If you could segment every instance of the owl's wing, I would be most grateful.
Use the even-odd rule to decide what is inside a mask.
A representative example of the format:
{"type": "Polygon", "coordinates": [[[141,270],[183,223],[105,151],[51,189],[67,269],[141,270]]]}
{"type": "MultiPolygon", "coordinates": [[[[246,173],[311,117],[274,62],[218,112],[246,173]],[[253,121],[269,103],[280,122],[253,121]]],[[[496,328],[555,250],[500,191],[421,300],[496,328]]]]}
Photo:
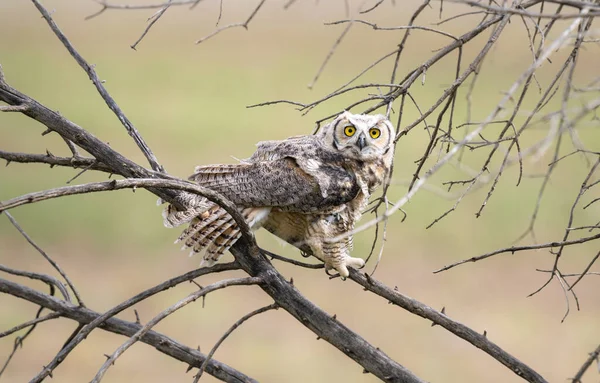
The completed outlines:
{"type": "Polygon", "coordinates": [[[197,182],[201,185],[216,191],[222,194],[237,205],[245,207],[277,207],[282,210],[308,213],[322,210],[343,204],[353,199],[360,190],[355,175],[341,166],[320,163],[313,158],[313,167],[319,167],[318,175],[319,179],[303,169],[294,157],[284,157],[273,160],[231,165],[213,165],[196,167],[196,172],[189,179],[197,182]],[[323,193],[321,184],[325,183],[328,187],[327,193],[323,193]]]}

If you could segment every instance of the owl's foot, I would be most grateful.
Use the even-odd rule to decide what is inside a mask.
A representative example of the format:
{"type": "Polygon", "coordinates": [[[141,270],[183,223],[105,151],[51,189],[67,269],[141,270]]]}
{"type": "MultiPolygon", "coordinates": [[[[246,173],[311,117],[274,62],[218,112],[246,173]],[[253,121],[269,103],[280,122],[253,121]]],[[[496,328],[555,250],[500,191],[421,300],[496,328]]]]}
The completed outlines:
{"type": "Polygon", "coordinates": [[[346,257],[335,259],[329,259],[325,261],[325,266],[326,270],[335,269],[343,279],[349,276],[349,272],[348,267],[359,269],[365,265],[365,261],[363,259],[346,256],[346,257]]]}

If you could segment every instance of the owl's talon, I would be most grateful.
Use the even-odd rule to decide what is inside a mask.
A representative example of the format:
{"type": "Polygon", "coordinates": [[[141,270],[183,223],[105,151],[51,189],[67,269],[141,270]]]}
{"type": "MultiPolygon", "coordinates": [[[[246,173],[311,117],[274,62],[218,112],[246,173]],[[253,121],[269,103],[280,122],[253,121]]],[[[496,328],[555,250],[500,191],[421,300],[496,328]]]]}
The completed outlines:
{"type": "Polygon", "coordinates": [[[312,255],[307,252],[302,250],[300,252],[301,256],[305,258],[308,258],[312,255]]]}
{"type": "Polygon", "coordinates": [[[347,257],[339,260],[332,260],[332,263],[326,262],[326,269],[335,269],[339,274],[342,278],[344,280],[349,276],[349,272],[348,267],[351,267],[355,269],[359,269],[365,267],[365,262],[362,258],[347,257]]]}

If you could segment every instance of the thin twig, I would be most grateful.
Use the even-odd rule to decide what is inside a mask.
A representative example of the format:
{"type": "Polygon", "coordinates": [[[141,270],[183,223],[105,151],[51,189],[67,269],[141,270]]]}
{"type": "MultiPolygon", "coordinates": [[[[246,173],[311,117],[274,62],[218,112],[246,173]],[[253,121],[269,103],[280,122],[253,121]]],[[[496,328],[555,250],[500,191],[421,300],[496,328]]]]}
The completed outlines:
{"type": "MultiPolygon", "coordinates": [[[[70,279],[57,262],[52,259],[42,248],[35,243],[32,239],[22,228],[9,212],[4,211],[4,213],[12,224],[26,240],[29,244],[37,250],[51,265],[64,279],[71,290],[72,290],[79,305],[86,307],[80,295],[74,285],[70,279]]],[[[0,212],[2,212],[1,208],[0,212]]]]}
{"type": "Polygon", "coordinates": [[[43,316],[39,317],[23,323],[13,327],[12,328],[2,332],[0,332],[0,338],[5,337],[15,332],[42,322],[54,319],[61,317],[61,313],[53,312],[43,316]]]}
{"type": "MultiPolygon", "coordinates": [[[[0,279],[0,292],[5,293],[41,306],[45,308],[59,313],[63,316],[83,324],[91,324],[100,318],[101,314],[83,307],[77,306],[11,281],[0,279]]],[[[152,346],[162,353],[175,359],[199,368],[205,359],[205,355],[170,338],[154,331],[149,331],[142,337],[141,341],[152,346]]],[[[258,382],[231,367],[212,358],[206,371],[219,379],[238,383],[247,382],[258,382]]],[[[100,320],[102,324],[102,329],[119,335],[132,336],[143,326],[117,318],[110,318],[105,320],[100,320]]],[[[42,380],[34,378],[33,382],[39,382],[42,380]]]]}
{"type": "Polygon", "coordinates": [[[63,297],[66,301],[70,303],[72,302],[68,291],[62,282],[53,277],[49,275],[20,270],[18,270],[4,266],[5,265],[0,265],[0,271],[5,272],[9,274],[26,277],[35,280],[41,281],[45,283],[52,289],[56,288],[60,291],[63,297]]]}
{"type": "Polygon", "coordinates": [[[93,66],[89,65],[82,56],[81,56],[62,32],[52,18],[49,12],[42,6],[38,0],[32,0],[34,4],[46,21],[52,30],[74,59],[85,71],[108,106],[115,114],[126,129],[129,134],[134,140],[139,148],[145,156],[154,171],[164,172],[164,168],[159,163],[157,159],[151,150],[145,142],[138,131],[125,115],[105,88],[102,82],[98,77],[93,66]]]}
{"type": "Polygon", "coordinates": [[[287,258],[271,252],[264,249],[260,249],[260,250],[264,255],[273,259],[276,259],[280,261],[292,264],[296,266],[312,269],[321,269],[325,267],[324,263],[313,264],[297,261],[293,259],[287,258]]]}
{"type": "Polygon", "coordinates": [[[524,246],[514,246],[497,250],[481,255],[450,264],[439,269],[433,272],[437,273],[448,270],[457,266],[470,262],[474,262],[491,257],[498,254],[507,253],[513,254],[518,251],[532,250],[549,248],[571,246],[569,245],[579,244],[595,240],[600,238],[600,233],[595,235],[578,239],[558,242],[553,242],[541,244],[524,246]]]}
{"type": "Polygon", "coordinates": [[[242,27],[247,30],[249,24],[256,15],[265,2],[267,0],[261,0],[257,6],[252,12],[245,22],[241,23],[235,23],[224,26],[217,29],[208,35],[205,36],[196,41],[195,44],[199,44],[207,40],[225,30],[232,28],[238,27],[242,27]]]}
{"type": "Polygon", "coordinates": [[[92,158],[82,157],[74,158],[76,157],[58,157],[53,155],[51,156],[47,154],[34,154],[14,152],[9,152],[0,150],[0,158],[6,160],[8,165],[12,162],[19,163],[37,163],[48,164],[51,168],[55,166],[70,167],[75,168],[88,169],[110,173],[111,173],[111,169],[105,165],[92,158]]]}
{"type": "Polygon", "coordinates": [[[90,334],[93,330],[110,321],[116,315],[126,309],[150,297],[184,282],[189,281],[204,275],[239,269],[239,265],[235,262],[230,263],[218,264],[211,267],[197,269],[168,280],[142,292],[129,299],[115,306],[103,314],[98,314],[94,319],[87,322],[87,325],[80,329],[76,335],[69,341],[65,344],[49,364],[37,375],[31,381],[31,383],[38,383],[44,380],[47,376],[51,375],[52,371],[67,357],[70,352],[90,334]]]}
{"type": "Polygon", "coordinates": [[[193,302],[209,293],[213,291],[231,286],[251,285],[260,284],[262,279],[258,277],[247,277],[243,278],[239,278],[223,280],[212,284],[202,289],[196,291],[192,293],[185,298],[161,312],[140,329],[124,343],[119,347],[115,351],[105,362],[91,382],[94,383],[99,383],[109,367],[115,363],[116,359],[126,351],[130,347],[139,340],[157,324],[165,318],[186,305],[193,302]]]}
{"type": "Polygon", "coordinates": [[[132,50],[137,50],[136,48],[152,27],[162,16],[166,11],[172,4],[172,0],[168,0],[166,5],[149,19],[149,23],[145,29],[142,34],[135,43],[131,45],[132,50]]]}
{"type": "Polygon", "coordinates": [[[263,307],[253,311],[245,315],[233,324],[223,335],[215,344],[208,354],[204,362],[200,368],[198,373],[195,375],[193,383],[197,383],[201,377],[206,367],[216,351],[227,337],[241,325],[247,320],[255,316],[270,310],[277,309],[280,307],[275,303],[263,307]]]}

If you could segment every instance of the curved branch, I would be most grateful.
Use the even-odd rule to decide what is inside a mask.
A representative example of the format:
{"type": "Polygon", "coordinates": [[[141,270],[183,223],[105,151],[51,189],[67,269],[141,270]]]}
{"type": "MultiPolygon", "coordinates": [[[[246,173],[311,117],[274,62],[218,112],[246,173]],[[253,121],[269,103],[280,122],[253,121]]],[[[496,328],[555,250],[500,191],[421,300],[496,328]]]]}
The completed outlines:
{"type": "Polygon", "coordinates": [[[66,186],[48,190],[26,194],[0,203],[0,212],[22,205],[70,195],[83,194],[97,192],[118,190],[128,188],[133,188],[142,187],[150,189],[155,188],[166,188],[191,192],[202,196],[216,203],[225,209],[232,217],[236,222],[239,227],[242,234],[249,243],[254,243],[254,236],[248,224],[232,202],[229,201],[219,193],[212,190],[190,182],[174,179],[143,179],[136,179],[114,180],[109,181],[89,183],[80,185],[66,186]]]}
{"type": "Polygon", "coordinates": [[[226,338],[242,324],[247,320],[255,316],[270,310],[276,309],[278,308],[277,304],[271,304],[255,310],[245,315],[233,324],[224,334],[217,342],[210,351],[205,361],[196,375],[193,382],[197,383],[202,375],[208,362],[213,356],[216,351],[226,338]]]}
{"type": "MultiPolygon", "coordinates": [[[[0,278],[0,291],[28,301],[59,313],[63,316],[84,324],[88,324],[102,315],[83,307],[77,306],[19,284],[0,278]]],[[[161,352],[183,362],[195,367],[200,367],[206,358],[201,352],[183,345],[168,337],[154,331],[149,331],[142,337],[141,341],[154,347],[161,352]]],[[[206,369],[208,373],[219,379],[230,382],[256,382],[256,381],[231,367],[218,361],[211,359],[206,369]]],[[[116,318],[110,318],[103,322],[102,329],[114,333],[127,336],[132,336],[141,329],[141,325],[116,318]]]]}
{"type": "MultiPolygon", "coordinates": [[[[213,291],[231,286],[250,285],[262,283],[262,279],[258,277],[248,277],[244,278],[239,278],[223,280],[212,284],[204,288],[199,289],[160,313],[142,327],[115,351],[105,362],[92,380],[92,383],[99,383],[109,367],[115,363],[116,359],[135,343],[143,337],[156,325],[165,318],[190,303],[191,303],[213,291]]],[[[207,358],[204,362],[206,363],[210,358],[207,358]]]]}
{"type": "MultiPolygon", "coordinates": [[[[21,227],[18,223],[12,216],[9,212],[4,212],[7,217],[11,223],[19,232],[32,247],[41,254],[44,259],[63,277],[70,289],[72,290],[79,305],[85,306],[81,296],[75,286],[67,275],[65,271],[60,267],[58,263],[51,258],[41,247],[36,244],[33,240],[21,227]]],[[[2,213],[1,209],[0,213],[2,213]]]]}
{"type": "Polygon", "coordinates": [[[190,281],[203,275],[220,272],[239,269],[239,265],[235,262],[232,263],[218,264],[211,267],[197,269],[166,281],[149,289],[144,291],[112,308],[103,314],[98,316],[92,321],[78,331],[62,348],[53,359],[35,378],[31,380],[31,383],[41,382],[46,377],[51,375],[52,370],[56,368],[77,345],[82,341],[96,328],[104,325],[105,321],[113,317],[124,310],[158,293],[166,290],[186,281],[190,281]]]}
{"type": "Polygon", "coordinates": [[[13,269],[2,265],[0,265],[0,271],[8,273],[13,275],[26,277],[34,280],[38,280],[43,282],[47,284],[52,290],[55,286],[60,292],[65,300],[71,303],[71,298],[66,288],[62,282],[51,276],[44,274],[40,274],[32,272],[25,271],[13,269]]]}

